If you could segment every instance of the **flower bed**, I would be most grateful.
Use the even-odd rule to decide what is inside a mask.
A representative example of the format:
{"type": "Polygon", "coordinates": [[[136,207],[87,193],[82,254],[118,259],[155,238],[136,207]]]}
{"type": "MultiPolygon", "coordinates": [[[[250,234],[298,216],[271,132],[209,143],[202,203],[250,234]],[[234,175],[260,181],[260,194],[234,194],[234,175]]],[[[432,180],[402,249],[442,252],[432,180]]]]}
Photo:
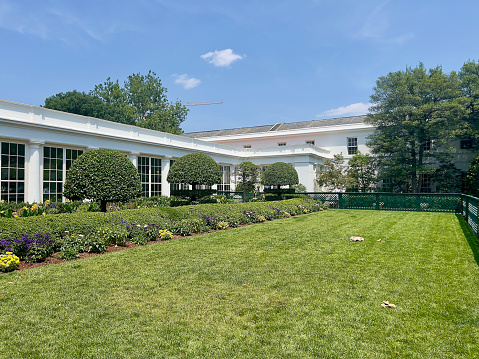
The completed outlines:
{"type": "Polygon", "coordinates": [[[66,260],[78,258],[82,253],[103,253],[111,246],[120,247],[133,245],[143,245],[158,240],[168,240],[175,236],[186,236],[250,224],[323,210],[325,206],[307,197],[281,201],[257,203],[225,204],[208,204],[170,208],[149,208],[106,213],[78,213],[18,218],[0,218],[0,230],[3,238],[0,238],[0,255],[10,252],[26,262],[43,262],[55,252],[55,258],[66,260]]]}

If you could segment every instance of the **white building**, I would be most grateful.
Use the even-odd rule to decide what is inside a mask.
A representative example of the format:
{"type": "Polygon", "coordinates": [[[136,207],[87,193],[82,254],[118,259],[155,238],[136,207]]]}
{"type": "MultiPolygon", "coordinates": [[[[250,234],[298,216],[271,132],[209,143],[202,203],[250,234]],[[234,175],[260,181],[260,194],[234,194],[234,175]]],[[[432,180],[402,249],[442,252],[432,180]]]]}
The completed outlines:
{"type": "MultiPolygon", "coordinates": [[[[0,137],[1,199],[8,201],[40,202],[49,199],[55,201],[62,200],[63,183],[70,165],[80,154],[91,149],[106,148],[120,151],[129,157],[140,173],[145,196],[170,195],[170,185],[166,179],[172,161],[189,153],[202,152],[212,157],[220,166],[222,173],[222,183],[217,186],[219,190],[235,190],[233,175],[235,166],[244,161],[250,161],[264,168],[275,162],[284,162],[292,164],[298,172],[300,182],[310,191],[317,191],[316,174],[326,159],[332,158],[334,154],[342,153],[347,161],[358,150],[367,154],[366,138],[375,129],[364,122],[364,116],[320,120],[184,134],[180,136],[88,117],[38,107],[0,100],[0,137]]],[[[456,155],[458,167],[466,171],[471,155],[466,150],[456,155]]]]}
{"type": "Polygon", "coordinates": [[[280,161],[292,164],[298,172],[300,183],[304,184],[309,192],[316,190],[316,171],[326,158],[331,158],[334,153],[347,150],[346,138],[351,137],[353,133],[358,133],[358,146],[361,150],[366,132],[361,132],[361,126],[371,131],[370,127],[358,122],[354,125],[335,123],[317,128],[318,133],[308,132],[315,144],[298,141],[269,147],[260,147],[261,141],[257,139],[254,146],[251,138],[251,148],[242,148],[210,142],[186,136],[180,136],[78,115],[71,114],[23,104],[0,100],[0,137],[1,199],[19,202],[37,202],[49,199],[55,201],[62,200],[63,183],[67,172],[74,159],[84,152],[92,149],[105,148],[119,150],[127,155],[140,172],[145,196],[170,195],[170,185],[166,180],[170,165],[175,159],[192,152],[202,152],[212,157],[220,166],[222,173],[222,182],[217,188],[223,190],[234,190],[233,172],[236,165],[244,161],[249,161],[264,166],[280,161]],[[318,147],[317,143],[324,143],[324,148],[318,147]],[[349,126],[351,131],[344,131],[349,126]]]}

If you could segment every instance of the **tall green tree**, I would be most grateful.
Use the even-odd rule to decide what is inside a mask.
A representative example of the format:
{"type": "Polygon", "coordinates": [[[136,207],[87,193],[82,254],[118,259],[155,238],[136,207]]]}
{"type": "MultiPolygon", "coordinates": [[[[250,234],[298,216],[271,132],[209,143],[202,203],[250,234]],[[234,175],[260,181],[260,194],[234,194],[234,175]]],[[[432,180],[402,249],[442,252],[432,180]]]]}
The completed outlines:
{"type": "Polygon", "coordinates": [[[130,75],[121,87],[119,80],[113,81],[109,78],[102,84],[97,85],[87,94],[75,91],[69,92],[65,94],[61,93],[47,98],[45,102],[45,107],[57,110],[69,112],[137,126],[155,130],[177,134],[183,133],[181,125],[187,117],[188,109],[179,102],[169,103],[166,95],[167,89],[162,85],[161,81],[153,71],[149,71],[147,75],[142,75],[138,73],[130,75]]]}
{"type": "Polygon", "coordinates": [[[74,90],[64,93],[59,93],[47,98],[45,101],[44,107],[50,109],[92,117],[94,117],[116,122],[129,123],[124,121],[124,117],[121,110],[111,104],[105,103],[99,98],[90,94],[74,90]]]}
{"type": "Polygon", "coordinates": [[[458,137],[472,140],[472,144],[471,149],[476,151],[479,147],[479,62],[470,60],[466,62],[458,73],[461,84],[461,94],[464,100],[464,104],[466,111],[464,126],[459,128],[458,137]]]}
{"type": "Polygon", "coordinates": [[[325,187],[331,191],[338,185],[344,187],[346,183],[346,175],[345,171],[344,158],[342,154],[335,154],[332,159],[328,159],[324,161],[323,166],[323,170],[318,172],[316,182],[321,186],[325,187]]]}
{"type": "Polygon", "coordinates": [[[369,154],[363,154],[358,151],[348,162],[348,167],[346,170],[346,188],[350,191],[370,192],[374,190],[377,182],[376,170],[377,170],[374,157],[369,154]]]}
{"type": "Polygon", "coordinates": [[[369,138],[368,145],[378,161],[378,166],[380,178],[393,180],[397,191],[418,192],[423,190],[422,175],[430,174],[444,154],[450,151],[449,144],[459,121],[465,113],[460,90],[460,82],[456,73],[446,74],[438,67],[427,70],[422,63],[414,68],[407,67],[405,71],[393,72],[379,78],[376,83],[371,99],[372,106],[368,115],[367,121],[376,127],[375,131],[369,138]]]}
{"type": "Polygon", "coordinates": [[[478,155],[473,158],[466,176],[466,193],[473,196],[478,197],[479,197],[479,155],[478,155]]]}
{"type": "Polygon", "coordinates": [[[236,190],[244,192],[244,196],[247,193],[252,193],[255,189],[257,185],[261,182],[261,167],[249,161],[245,161],[236,166],[235,172],[236,184],[236,190]]]}

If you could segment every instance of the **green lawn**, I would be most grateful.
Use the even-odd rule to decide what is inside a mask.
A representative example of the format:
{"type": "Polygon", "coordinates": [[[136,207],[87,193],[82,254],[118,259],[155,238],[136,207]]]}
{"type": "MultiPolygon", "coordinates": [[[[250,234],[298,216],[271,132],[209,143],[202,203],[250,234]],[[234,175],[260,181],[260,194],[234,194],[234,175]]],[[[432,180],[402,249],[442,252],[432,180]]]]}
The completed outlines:
{"type": "Polygon", "coordinates": [[[479,351],[479,256],[476,239],[454,214],[332,210],[199,236],[189,237],[71,262],[0,275],[0,358],[345,358],[477,358],[479,351]],[[348,240],[351,235],[364,236],[365,242],[352,243],[348,240]],[[397,309],[380,307],[385,300],[395,304],[397,309]]]}

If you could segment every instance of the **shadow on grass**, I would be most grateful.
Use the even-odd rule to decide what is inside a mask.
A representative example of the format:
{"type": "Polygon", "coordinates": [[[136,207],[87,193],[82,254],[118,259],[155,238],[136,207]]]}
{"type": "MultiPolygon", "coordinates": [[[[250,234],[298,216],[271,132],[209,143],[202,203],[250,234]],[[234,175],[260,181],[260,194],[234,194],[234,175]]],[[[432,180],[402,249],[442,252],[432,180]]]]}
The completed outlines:
{"type": "Polygon", "coordinates": [[[463,232],[470,247],[473,253],[475,261],[479,267],[479,239],[474,233],[465,220],[460,214],[456,214],[456,216],[459,222],[463,232]]]}

